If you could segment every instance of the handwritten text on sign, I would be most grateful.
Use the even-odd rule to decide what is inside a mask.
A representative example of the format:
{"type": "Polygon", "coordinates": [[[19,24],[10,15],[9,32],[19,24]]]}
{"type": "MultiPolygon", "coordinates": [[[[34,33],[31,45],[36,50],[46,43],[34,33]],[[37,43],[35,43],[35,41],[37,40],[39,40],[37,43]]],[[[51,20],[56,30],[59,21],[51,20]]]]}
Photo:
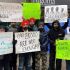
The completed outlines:
{"type": "Polygon", "coordinates": [[[16,49],[16,53],[24,53],[31,52],[40,51],[39,37],[39,32],[35,31],[36,32],[25,32],[15,33],[15,39],[17,40],[16,49]]]}
{"type": "Polygon", "coordinates": [[[44,14],[45,19],[44,22],[47,23],[51,23],[55,20],[59,20],[61,22],[67,22],[68,13],[67,6],[68,5],[55,5],[53,6],[45,6],[45,16],[44,14]]]}
{"type": "Polygon", "coordinates": [[[0,2],[0,21],[5,22],[21,22],[22,20],[22,8],[21,4],[17,3],[6,3],[0,2]]]}
{"type": "Polygon", "coordinates": [[[70,60],[70,40],[57,40],[56,43],[56,58],[61,59],[70,60]]]}
{"type": "Polygon", "coordinates": [[[13,53],[13,43],[12,45],[13,39],[13,33],[11,32],[5,32],[3,33],[4,32],[0,33],[0,55],[13,53]]]}

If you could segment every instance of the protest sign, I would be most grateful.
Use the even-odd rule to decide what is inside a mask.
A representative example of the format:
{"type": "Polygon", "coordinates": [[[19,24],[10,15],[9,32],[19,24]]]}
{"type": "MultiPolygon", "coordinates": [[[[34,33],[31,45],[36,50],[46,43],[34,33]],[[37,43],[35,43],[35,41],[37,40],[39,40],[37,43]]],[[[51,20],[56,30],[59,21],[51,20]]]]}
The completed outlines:
{"type": "Polygon", "coordinates": [[[40,10],[41,6],[40,8],[40,3],[21,3],[23,4],[22,9],[23,16],[25,19],[29,19],[33,17],[33,18],[38,19],[40,19],[41,13],[41,8],[40,10]]]}
{"type": "Polygon", "coordinates": [[[22,22],[22,8],[21,4],[17,3],[8,3],[0,2],[0,22],[22,22]]]}
{"type": "Polygon", "coordinates": [[[45,23],[51,23],[55,20],[58,20],[60,22],[67,22],[68,14],[67,5],[55,5],[51,6],[45,6],[45,10],[43,11],[45,11],[44,20],[45,23]]]}
{"type": "Polygon", "coordinates": [[[12,45],[13,39],[13,33],[11,32],[1,32],[0,35],[0,55],[8,54],[13,53],[13,43],[12,45]]]}
{"type": "Polygon", "coordinates": [[[56,43],[56,58],[59,59],[70,60],[70,40],[57,40],[56,43]]]}
{"type": "Polygon", "coordinates": [[[40,51],[40,47],[39,38],[39,32],[37,31],[33,32],[25,32],[15,33],[15,40],[17,40],[16,49],[16,53],[19,54],[17,53],[22,53],[33,52],[40,51]]]}

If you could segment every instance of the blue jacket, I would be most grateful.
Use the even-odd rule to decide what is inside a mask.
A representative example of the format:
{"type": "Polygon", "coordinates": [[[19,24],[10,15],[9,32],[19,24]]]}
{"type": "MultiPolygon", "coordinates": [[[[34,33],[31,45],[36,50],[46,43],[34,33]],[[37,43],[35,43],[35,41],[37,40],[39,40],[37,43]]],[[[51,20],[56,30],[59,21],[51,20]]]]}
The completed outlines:
{"type": "Polygon", "coordinates": [[[44,32],[40,32],[40,43],[41,51],[45,52],[48,51],[48,34],[45,30],[44,32]]]}

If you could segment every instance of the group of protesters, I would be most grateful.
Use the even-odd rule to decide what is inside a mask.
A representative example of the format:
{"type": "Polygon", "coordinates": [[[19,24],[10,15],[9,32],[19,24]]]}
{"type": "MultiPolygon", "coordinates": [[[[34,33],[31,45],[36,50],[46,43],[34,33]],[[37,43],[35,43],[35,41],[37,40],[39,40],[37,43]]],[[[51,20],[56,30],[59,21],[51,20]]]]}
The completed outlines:
{"type": "MultiPolygon", "coordinates": [[[[31,18],[28,20],[23,20],[23,22],[18,25],[16,25],[16,22],[11,22],[11,23],[8,27],[2,26],[0,26],[0,32],[14,32],[12,33],[18,32],[22,32],[35,31],[39,31],[40,33],[40,39],[39,39],[41,51],[36,52],[32,52],[17,54],[15,54],[15,46],[17,42],[14,38],[15,37],[13,33],[13,52],[12,54],[0,55],[0,70],[61,70],[62,60],[60,59],[56,59],[56,43],[55,43],[57,39],[63,40],[65,36],[65,31],[63,31],[67,28],[69,21],[69,19],[65,24],[64,22],[64,26],[62,26],[61,28],[60,23],[58,20],[54,20],[51,24],[53,25],[51,25],[48,23],[43,23],[45,22],[41,19],[42,20],[36,20],[35,18],[31,18]],[[47,56],[48,50],[48,44],[50,44],[50,52],[49,56],[50,54],[49,61],[49,68],[48,65],[47,60],[48,54],[47,56]],[[44,26],[47,26],[49,29],[49,31],[45,31],[44,26]],[[18,66],[17,63],[17,55],[19,59],[18,60],[18,66]],[[55,65],[56,63],[56,67],[55,65]]],[[[66,70],[70,70],[70,65],[69,61],[66,61],[66,70]]]]}

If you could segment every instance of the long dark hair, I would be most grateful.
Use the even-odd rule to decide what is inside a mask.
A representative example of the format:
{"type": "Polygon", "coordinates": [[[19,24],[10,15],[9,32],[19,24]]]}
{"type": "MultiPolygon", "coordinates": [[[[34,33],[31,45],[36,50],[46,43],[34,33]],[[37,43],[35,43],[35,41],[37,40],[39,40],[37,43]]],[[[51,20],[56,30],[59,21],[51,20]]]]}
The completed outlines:
{"type": "Polygon", "coordinates": [[[58,25],[58,29],[62,29],[61,28],[60,24],[58,20],[55,20],[54,22],[53,20],[52,27],[54,30],[54,24],[57,23],[58,25]]]}

